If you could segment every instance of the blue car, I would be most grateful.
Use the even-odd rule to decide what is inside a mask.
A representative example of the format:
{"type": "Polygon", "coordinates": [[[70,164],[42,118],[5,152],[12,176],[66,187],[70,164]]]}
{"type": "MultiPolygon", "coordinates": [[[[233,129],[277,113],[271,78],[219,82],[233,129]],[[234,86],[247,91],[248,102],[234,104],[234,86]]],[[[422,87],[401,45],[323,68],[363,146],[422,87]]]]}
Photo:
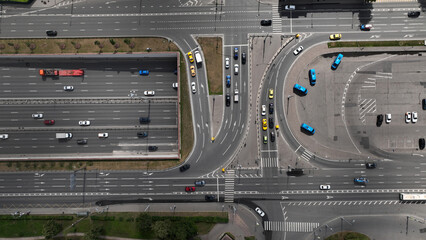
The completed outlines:
{"type": "Polygon", "coordinates": [[[337,69],[337,68],[339,65],[343,57],[343,54],[338,54],[338,55],[333,63],[331,67],[333,70],[337,69]]]}
{"type": "Polygon", "coordinates": [[[140,70],[139,73],[141,75],[149,75],[149,70],[140,70]]]}
{"type": "Polygon", "coordinates": [[[295,90],[300,92],[304,94],[305,96],[308,92],[308,90],[304,87],[298,84],[295,84],[294,87],[295,90]]]}
{"type": "Polygon", "coordinates": [[[372,25],[370,24],[363,24],[365,25],[361,25],[360,29],[364,31],[369,31],[372,27],[372,25]]]}
{"type": "Polygon", "coordinates": [[[234,49],[234,59],[237,60],[238,58],[238,54],[239,50],[236,46],[234,49]]]}
{"type": "Polygon", "coordinates": [[[315,133],[315,129],[308,125],[304,123],[302,123],[301,128],[301,129],[310,133],[313,134],[315,133]]]}
{"type": "Polygon", "coordinates": [[[315,85],[316,83],[316,76],[315,69],[310,69],[309,72],[310,83],[311,85],[315,85]]]}
{"type": "Polygon", "coordinates": [[[231,85],[231,77],[232,76],[228,75],[226,77],[226,86],[229,88],[231,85]]]}
{"type": "Polygon", "coordinates": [[[354,183],[360,184],[364,184],[368,183],[368,179],[364,177],[360,177],[358,178],[354,178],[354,183]]]}

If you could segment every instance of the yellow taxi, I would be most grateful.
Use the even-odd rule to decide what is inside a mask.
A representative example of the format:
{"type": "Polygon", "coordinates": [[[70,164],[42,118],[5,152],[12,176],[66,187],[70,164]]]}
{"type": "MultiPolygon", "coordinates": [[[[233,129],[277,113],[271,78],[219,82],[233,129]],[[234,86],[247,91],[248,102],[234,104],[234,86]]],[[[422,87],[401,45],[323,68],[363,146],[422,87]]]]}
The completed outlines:
{"type": "Polygon", "coordinates": [[[188,52],[187,54],[190,62],[193,63],[194,62],[194,58],[193,57],[192,52],[188,52]]]}
{"type": "Polygon", "coordinates": [[[267,119],[262,119],[262,128],[265,132],[267,129],[267,119]]]}
{"type": "Polygon", "coordinates": [[[191,65],[190,68],[191,76],[194,77],[196,76],[195,67],[191,65]]]}
{"type": "Polygon", "coordinates": [[[330,35],[329,39],[330,37],[330,40],[337,40],[341,39],[342,35],[340,34],[334,34],[330,35]]]}
{"type": "Polygon", "coordinates": [[[273,99],[274,90],[273,89],[269,89],[269,99],[273,99]]]}

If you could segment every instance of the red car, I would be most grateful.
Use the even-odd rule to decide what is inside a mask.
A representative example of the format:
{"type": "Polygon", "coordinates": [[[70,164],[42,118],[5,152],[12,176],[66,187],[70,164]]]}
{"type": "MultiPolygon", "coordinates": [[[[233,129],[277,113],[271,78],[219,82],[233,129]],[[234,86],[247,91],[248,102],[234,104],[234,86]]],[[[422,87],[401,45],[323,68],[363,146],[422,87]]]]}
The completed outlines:
{"type": "Polygon", "coordinates": [[[185,187],[185,191],[188,192],[194,192],[195,191],[195,187],[185,187]]]}
{"type": "Polygon", "coordinates": [[[44,120],[44,124],[47,125],[54,125],[55,124],[55,120],[44,120]]]}

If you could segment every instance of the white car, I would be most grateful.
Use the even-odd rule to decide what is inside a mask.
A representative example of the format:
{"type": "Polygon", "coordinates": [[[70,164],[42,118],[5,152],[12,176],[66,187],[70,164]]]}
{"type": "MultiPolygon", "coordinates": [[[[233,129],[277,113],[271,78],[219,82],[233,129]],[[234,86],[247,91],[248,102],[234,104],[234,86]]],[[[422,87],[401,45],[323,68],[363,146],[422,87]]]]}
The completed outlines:
{"type": "Polygon", "coordinates": [[[303,46],[301,46],[295,50],[294,49],[294,53],[293,51],[294,55],[298,55],[299,53],[303,51],[304,47],[303,49],[303,46]]]}
{"type": "Polygon", "coordinates": [[[256,207],[255,210],[261,217],[264,217],[265,215],[265,213],[258,207],[256,207]]]}
{"type": "Polygon", "coordinates": [[[154,96],[155,95],[155,91],[151,90],[149,91],[144,91],[144,95],[147,96],[154,96]]]}
{"type": "Polygon", "coordinates": [[[412,112],[412,122],[415,123],[417,122],[418,117],[417,112],[412,112]]]}
{"type": "Polygon", "coordinates": [[[8,139],[8,134],[0,134],[0,139],[4,140],[7,139],[8,139]]]}
{"type": "Polygon", "coordinates": [[[88,120],[82,120],[84,121],[79,121],[79,125],[82,126],[90,126],[91,122],[88,120]]]}
{"type": "Polygon", "coordinates": [[[385,115],[385,119],[387,124],[389,124],[391,121],[391,114],[389,113],[385,115]]]}
{"type": "Polygon", "coordinates": [[[295,5],[285,5],[285,10],[295,10],[295,5]]]}
{"type": "Polygon", "coordinates": [[[108,133],[98,133],[98,137],[101,138],[108,138],[108,133]]]}
{"type": "Polygon", "coordinates": [[[320,190],[330,190],[331,188],[331,186],[329,185],[321,185],[319,186],[320,190]]]}
{"type": "Polygon", "coordinates": [[[411,121],[411,112],[406,112],[405,115],[405,122],[408,123],[411,121]]]}
{"type": "Polygon", "coordinates": [[[32,118],[38,119],[42,119],[43,118],[43,114],[39,113],[37,114],[32,114],[32,118]]]}
{"type": "Polygon", "coordinates": [[[229,69],[230,64],[230,60],[227,56],[227,58],[225,58],[225,68],[228,69],[229,69]]]}
{"type": "Polygon", "coordinates": [[[196,92],[196,87],[195,82],[192,82],[191,85],[192,93],[195,94],[196,92]]]}
{"type": "Polygon", "coordinates": [[[64,91],[73,91],[74,89],[74,87],[72,86],[64,86],[64,91]]]}
{"type": "Polygon", "coordinates": [[[172,86],[173,88],[177,89],[178,87],[178,83],[176,82],[177,83],[173,83],[172,86]]]}
{"type": "Polygon", "coordinates": [[[261,115],[264,116],[266,115],[266,105],[262,105],[262,111],[261,115]]]}
{"type": "Polygon", "coordinates": [[[237,75],[238,75],[239,70],[239,66],[240,65],[236,64],[234,66],[234,74],[237,75]]]}

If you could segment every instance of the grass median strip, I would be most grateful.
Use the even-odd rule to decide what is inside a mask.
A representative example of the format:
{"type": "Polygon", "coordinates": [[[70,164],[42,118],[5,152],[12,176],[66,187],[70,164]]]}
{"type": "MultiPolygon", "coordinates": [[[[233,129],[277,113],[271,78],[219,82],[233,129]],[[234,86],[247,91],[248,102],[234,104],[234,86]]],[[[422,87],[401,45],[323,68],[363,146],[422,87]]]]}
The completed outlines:
{"type": "Polygon", "coordinates": [[[222,59],[223,55],[222,48],[222,37],[198,37],[197,40],[201,47],[204,55],[208,81],[209,87],[209,95],[223,95],[222,74],[222,59]]]}
{"type": "Polygon", "coordinates": [[[403,41],[353,41],[345,42],[347,41],[335,42],[329,42],[328,45],[329,48],[353,47],[393,47],[414,46],[424,46],[426,41],[422,40],[405,40],[403,41]]]}

